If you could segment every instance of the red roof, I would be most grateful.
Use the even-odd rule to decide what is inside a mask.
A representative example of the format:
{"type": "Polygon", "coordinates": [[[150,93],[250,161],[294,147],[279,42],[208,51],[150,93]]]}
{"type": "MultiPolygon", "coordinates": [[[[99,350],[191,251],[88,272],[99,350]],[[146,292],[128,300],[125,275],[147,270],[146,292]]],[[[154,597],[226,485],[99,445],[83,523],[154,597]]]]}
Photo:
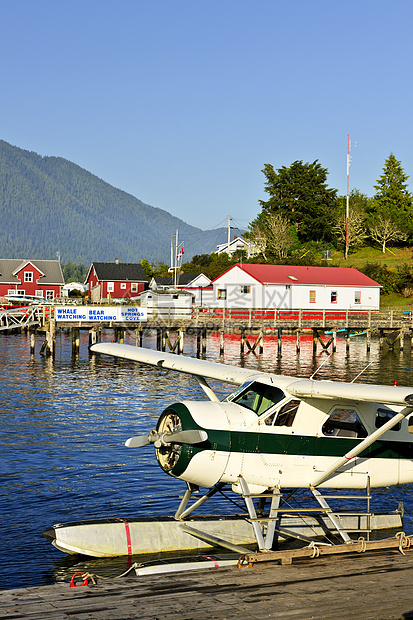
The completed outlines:
{"type": "MultiPolygon", "coordinates": [[[[262,284],[317,285],[376,287],[382,288],[382,286],[356,269],[352,268],[316,267],[281,265],[255,264],[245,264],[241,265],[236,265],[227,270],[226,273],[235,268],[239,268],[262,284]]],[[[214,282],[222,277],[222,273],[214,282]]]]}

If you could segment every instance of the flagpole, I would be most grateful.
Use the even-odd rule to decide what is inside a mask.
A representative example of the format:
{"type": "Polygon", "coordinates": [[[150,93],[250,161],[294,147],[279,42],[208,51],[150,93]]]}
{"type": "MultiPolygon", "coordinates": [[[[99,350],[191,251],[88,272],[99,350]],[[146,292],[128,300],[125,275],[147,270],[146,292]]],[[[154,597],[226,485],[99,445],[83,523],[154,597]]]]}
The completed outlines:
{"type": "Polygon", "coordinates": [[[177,287],[177,279],[178,259],[178,230],[176,230],[176,238],[175,257],[175,262],[174,281],[174,289],[178,288],[177,287]]]}

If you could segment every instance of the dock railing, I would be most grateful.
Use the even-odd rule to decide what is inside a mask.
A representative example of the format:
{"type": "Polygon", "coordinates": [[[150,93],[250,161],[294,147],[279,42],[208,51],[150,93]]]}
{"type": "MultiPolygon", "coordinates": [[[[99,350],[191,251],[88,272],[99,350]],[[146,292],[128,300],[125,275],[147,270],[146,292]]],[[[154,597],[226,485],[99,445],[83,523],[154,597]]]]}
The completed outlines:
{"type": "Polygon", "coordinates": [[[347,310],[280,309],[256,308],[234,308],[194,307],[192,317],[200,323],[215,321],[226,324],[240,322],[252,327],[253,325],[271,327],[290,327],[295,329],[316,327],[321,328],[345,328],[349,327],[366,329],[371,328],[413,328],[413,313],[409,311],[403,311],[347,310]]]}

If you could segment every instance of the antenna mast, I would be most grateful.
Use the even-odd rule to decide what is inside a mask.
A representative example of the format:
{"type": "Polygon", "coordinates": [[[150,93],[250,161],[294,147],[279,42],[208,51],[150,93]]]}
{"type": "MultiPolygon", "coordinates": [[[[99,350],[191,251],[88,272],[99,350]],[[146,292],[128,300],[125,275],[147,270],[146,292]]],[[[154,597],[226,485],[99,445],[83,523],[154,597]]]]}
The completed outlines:
{"type": "Polygon", "coordinates": [[[345,259],[348,260],[349,244],[349,175],[351,159],[350,152],[350,135],[348,132],[347,137],[347,180],[346,203],[346,224],[345,247],[345,259]]]}

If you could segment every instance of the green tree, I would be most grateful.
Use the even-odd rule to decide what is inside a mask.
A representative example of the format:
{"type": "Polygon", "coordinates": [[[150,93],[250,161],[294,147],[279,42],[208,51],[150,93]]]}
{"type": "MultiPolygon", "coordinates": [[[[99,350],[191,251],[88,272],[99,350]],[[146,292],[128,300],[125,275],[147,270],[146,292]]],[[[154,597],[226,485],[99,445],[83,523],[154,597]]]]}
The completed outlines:
{"type": "Polygon", "coordinates": [[[383,286],[381,293],[383,294],[387,294],[395,290],[396,278],[396,273],[388,269],[387,265],[377,262],[371,262],[373,263],[366,262],[363,267],[360,267],[360,271],[377,282],[383,286]]]}
{"type": "Polygon", "coordinates": [[[190,263],[184,263],[182,266],[182,273],[203,273],[212,280],[224,272],[235,263],[239,261],[241,257],[236,253],[230,258],[226,252],[219,253],[213,253],[209,254],[195,255],[190,263]]]}
{"type": "Polygon", "coordinates": [[[396,159],[392,152],[385,162],[382,174],[373,189],[377,190],[370,203],[369,214],[369,224],[372,238],[382,244],[383,252],[388,241],[402,242],[413,235],[413,207],[412,196],[407,187],[408,176],[404,172],[401,162],[396,159]]]}
{"type": "Polygon", "coordinates": [[[88,269],[84,264],[80,263],[74,264],[69,260],[66,264],[62,265],[62,272],[66,283],[73,282],[78,282],[83,283],[87,275],[88,269]]]}
{"type": "Polygon", "coordinates": [[[140,261],[144,272],[149,283],[152,277],[153,277],[154,271],[153,267],[147,259],[143,259],[140,261]]]}
{"type": "Polygon", "coordinates": [[[169,271],[169,266],[162,261],[156,261],[153,266],[153,276],[164,277],[171,277],[171,273],[169,271]]]}
{"type": "Polygon", "coordinates": [[[269,195],[269,200],[260,202],[263,211],[252,224],[258,223],[261,227],[265,226],[266,217],[270,214],[278,213],[289,220],[295,226],[299,240],[303,242],[313,240],[327,240],[331,238],[331,232],[332,212],[335,212],[337,205],[337,190],[328,188],[326,181],[328,172],[316,159],[313,163],[293,162],[288,168],[284,166],[276,171],[271,164],[266,164],[262,171],[266,177],[265,190],[269,195]]]}

